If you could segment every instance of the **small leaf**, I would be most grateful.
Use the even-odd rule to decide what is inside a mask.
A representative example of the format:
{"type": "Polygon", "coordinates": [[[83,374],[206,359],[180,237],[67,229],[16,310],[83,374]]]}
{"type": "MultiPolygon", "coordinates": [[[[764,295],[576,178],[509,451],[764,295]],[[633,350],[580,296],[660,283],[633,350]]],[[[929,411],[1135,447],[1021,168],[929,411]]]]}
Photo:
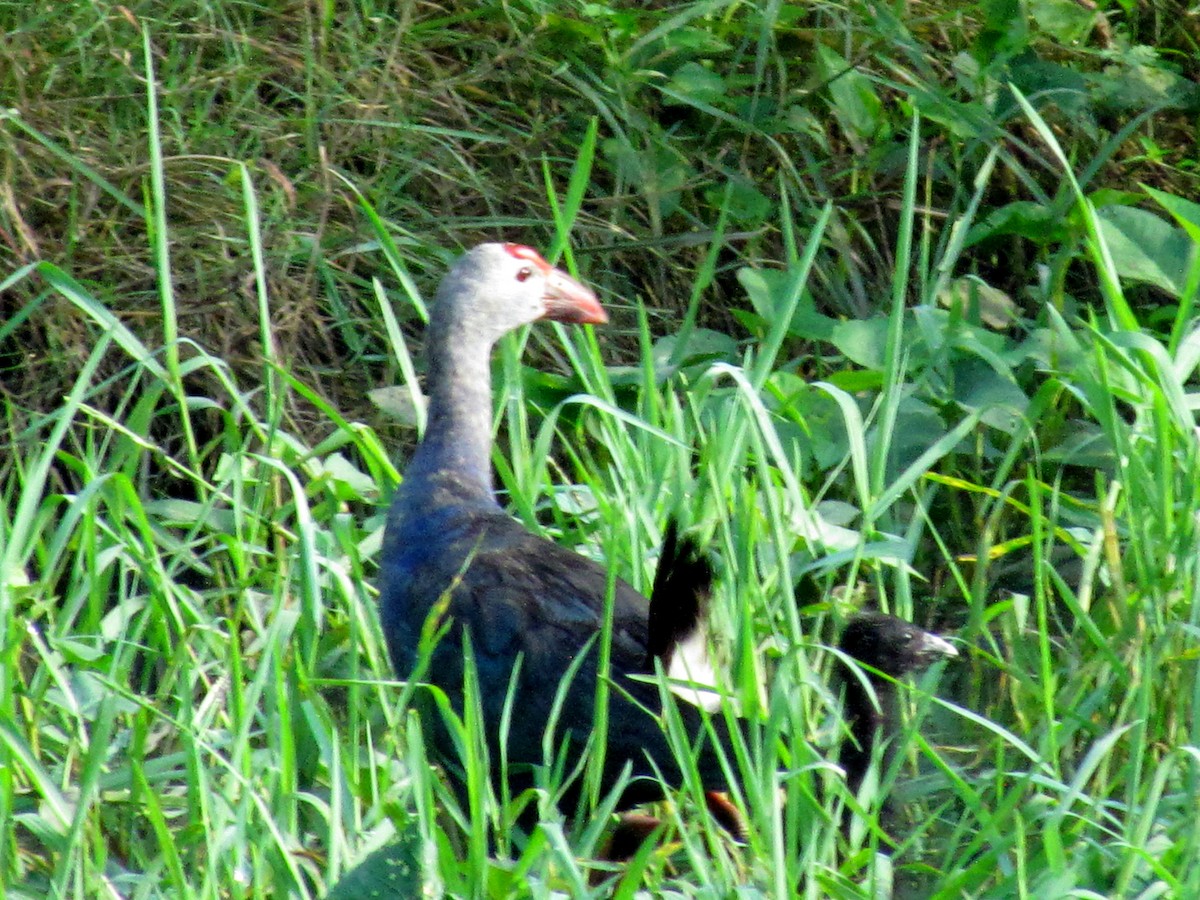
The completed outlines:
{"type": "Polygon", "coordinates": [[[876,317],[866,320],[850,320],[838,323],[833,330],[831,341],[842,354],[855,363],[869,369],[881,370],[884,365],[889,324],[886,318],[876,317]]]}
{"type": "Polygon", "coordinates": [[[952,281],[940,291],[937,298],[939,305],[951,309],[957,308],[967,321],[973,321],[977,315],[979,321],[992,328],[1003,330],[1011,326],[1018,316],[1019,310],[1016,304],[1007,293],[989,285],[976,276],[967,276],[952,281]]]}
{"type": "MultiPolygon", "coordinates": [[[[726,94],[725,80],[716,73],[695,62],[687,62],[674,72],[669,87],[675,92],[689,99],[702,103],[711,104],[726,94]]],[[[678,103],[678,101],[668,95],[663,100],[667,103],[678,103]]]]}
{"type": "Polygon", "coordinates": [[[843,128],[853,136],[868,140],[880,129],[883,107],[870,80],[855,68],[841,54],[819,43],[816,47],[823,77],[828,80],[828,88],[832,101],[832,109],[843,128]]]}
{"type": "MultiPolygon", "coordinates": [[[[729,335],[709,329],[697,328],[692,331],[688,337],[686,347],[678,359],[681,364],[718,360],[735,363],[738,357],[736,340],[729,335]]],[[[675,353],[679,335],[675,334],[665,336],[656,341],[653,348],[653,360],[657,370],[665,369],[675,353]]]]}
{"type": "Polygon", "coordinates": [[[997,208],[970,228],[964,246],[969,247],[994,237],[1012,234],[1025,238],[1042,247],[1063,241],[1067,232],[1066,224],[1062,216],[1047,206],[1031,201],[1016,201],[997,208]]]}
{"type": "MultiPolygon", "coordinates": [[[[417,427],[418,423],[418,411],[413,399],[413,395],[409,388],[397,385],[374,389],[367,393],[368,398],[382,411],[406,426],[417,427]]],[[[422,403],[426,402],[426,398],[422,395],[422,403]]]]}
{"type": "Polygon", "coordinates": [[[706,199],[712,206],[725,209],[731,220],[741,225],[754,226],[761,224],[772,212],[773,206],[772,201],[757,188],[752,181],[741,176],[733,176],[727,181],[725,186],[709,188],[704,193],[706,199]]]}
{"type": "Polygon", "coordinates": [[[1147,186],[1143,186],[1149,195],[1155,200],[1171,215],[1196,243],[1200,243],[1200,204],[1147,186]]]}

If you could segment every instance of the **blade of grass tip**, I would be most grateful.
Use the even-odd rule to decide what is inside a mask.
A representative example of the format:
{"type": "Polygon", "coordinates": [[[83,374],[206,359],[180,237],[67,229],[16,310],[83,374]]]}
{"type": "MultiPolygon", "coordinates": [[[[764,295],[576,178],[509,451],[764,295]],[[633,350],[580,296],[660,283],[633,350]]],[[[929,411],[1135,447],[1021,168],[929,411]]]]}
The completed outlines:
{"type": "Polygon", "coordinates": [[[0,621],[9,621],[10,607],[9,585],[13,582],[13,574],[24,569],[28,557],[34,553],[38,530],[36,523],[42,504],[52,465],[67,433],[83,403],[84,398],[112,340],[111,335],[105,334],[99,338],[95,347],[84,364],[66,401],[55,413],[56,421],[40,448],[40,453],[26,469],[23,486],[12,517],[8,537],[0,554],[0,609],[0,621]]]}
{"type": "MultiPolygon", "coordinates": [[[[871,491],[874,496],[883,492],[892,437],[898,412],[900,396],[904,389],[903,370],[905,366],[904,337],[904,322],[910,273],[916,190],[919,177],[920,149],[920,115],[914,108],[911,123],[909,148],[899,221],[895,268],[892,281],[892,308],[889,320],[884,366],[884,385],[879,404],[880,418],[876,431],[878,437],[872,469],[871,491]]],[[[863,532],[869,532],[874,526],[874,519],[867,517],[864,509],[863,532]]]]}
{"type": "MultiPolygon", "coordinates": [[[[582,647],[563,674],[557,686],[550,712],[545,723],[538,723],[538,727],[543,727],[541,745],[544,769],[549,772],[554,770],[556,731],[570,688],[588,657],[595,642],[599,639],[599,635],[593,635],[582,647]]],[[[547,794],[553,795],[559,786],[547,785],[547,794]]]]}
{"type": "Polygon", "coordinates": [[[591,116],[572,167],[565,197],[560,207],[554,186],[552,172],[548,161],[543,157],[542,166],[545,191],[551,210],[555,231],[546,258],[550,262],[555,264],[560,254],[564,254],[571,272],[575,271],[575,262],[570,248],[569,239],[590,184],[590,178],[594,163],[599,121],[597,117],[591,116]]]}
{"type": "MultiPolygon", "coordinates": [[[[84,832],[96,812],[94,805],[99,793],[99,778],[111,751],[111,742],[116,716],[116,697],[110,693],[101,700],[82,749],[86,749],[82,760],[76,788],[75,813],[67,838],[68,846],[81,846],[84,832]]],[[[67,896],[67,886],[78,874],[74,870],[78,858],[72,853],[63,853],[59,859],[57,869],[51,882],[59,885],[63,896],[67,896]]]]}
{"type": "Polygon", "coordinates": [[[1103,236],[1094,206],[1084,194],[1074,174],[1069,159],[1050,127],[1018,88],[1010,83],[1009,88],[1037,133],[1059,162],[1064,176],[1071,187],[1083,216],[1086,227],[1089,247],[1113,325],[1125,330],[1139,330],[1140,326],[1120,287],[1115,264],[1103,236]]]}
{"type": "MultiPolygon", "coordinates": [[[[386,261],[423,323],[428,325],[429,317],[428,309],[403,260],[387,224],[378,214],[374,207],[349,179],[339,173],[334,174],[353,192],[372,227],[373,232],[386,261]]],[[[410,242],[415,245],[421,243],[409,235],[410,242]]]]}
{"type": "Polygon", "coordinates": [[[146,217],[154,254],[158,289],[161,301],[165,364],[169,376],[167,384],[178,405],[180,423],[191,464],[197,466],[199,452],[190,417],[190,411],[180,369],[179,335],[176,300],[174,295],[166,213],[166,184],[164,162],[159,131],[160,125],[153,51],[148,28],[142,25],[143,56],[146,82],[147,132],[149,146],[151,185],[146,199],[149,208],[146,217]]]}
{"type": "Polygon", "coordinates": [[[975,175],[973,182],[973,192],[966,208],[950,227],[947,239],[935,269],[935,276],[932,284],[924,295],[923,302],[931,306],[935,305],[953,274],[961,256],[966,238],[975,219],[987,189],[990,185],[991,176],[1000,154],[999,147],[993,147],[988,153],[975,175]]]}
{"type": "MultiPolygon", "coordinates": [[[[14,109],[0,109],[0,121],[8,122],[46,149],[70,168],[95,185],[136,216],[144,216],[145,208],[114,185],[94,169],[88,166],[76,156],[24,122],[20,117],[19,111],[14,109]]],[[[0,294],[4,290],[0,286],[0,294]]]]}
{"type": "Polygon", "coordinates": [[[659,424],[662,399],[657,383],[653,351],[653,339],[648,312],[640,298],[634,307],[637,317],[639,357],[641,382],[637,400],[639,417],[652,424],[659,424]]]}
{"type": "Polygon", "coordinates": [[[755,389],[761,392],[766,381],[777,365],[778,356],[789,330],[797,307],[823,239],[825,229],[830,219],[833,207],[831,202],[827,202],[822,208],[810,232],[798,265],[790,274],[786,298],[781,308],[777,309],[768,334],[762,345],[750,380],[755,389]]]}
{"type": "Polygon", "coordinates": [[[262,374],[267,403],[267,421],[272,431],[277,428],[282,418],[284,403],[277,374],[279,361],[274,341],[260,226],[260,218],[255,189],[250,171],[244,163],[238,162],[236,167],[242,185],[243,207],[254,274],[261,344],[263,359],[262,374]]]}
{"type": "Polygon", "coordinates": [[[426,400],[422,392],[407,342],[397,320],[390,300],[387,296],[381,283],[377,278],[372,278],[372,285],[384,323],[386,332],[416,415],[418,434],[423,437],[427,421],[427,409],[426,400]]]}
{"type": "MultiPolygon", "coordinates": [[[[599,123],[597,117],[591,117],[572,169],[566,196],[561,205],[554,189],[552,173],[548,162],[543,160],[543,174],[546,196],[551,209],[555,230],[547,256],[550,262],[555,263],[561,253],[564,257],[567,270],[573,275],[578,276],[578,268],[569,242],[569,238],[586,195],[594,162],[599,123]]],[[[573,335],[581,340],[586,351],[581,353],[563,325],[555,323],[554,331],[574,370],[589,392],[611,399],[612,393],[594,329],[572,330],[573,335]]]]}
{"type": "Polygon", "coordinates": [[[786,265],[790,269],[799,264],[798,246],[793,213],[791,196],[782,170],[777,177],[780,206],[779,220],[780,224],[781,243],[785,254],[786,265]]]}
{"type": "Polygon", "coordinates": [[[717,258],[725,244],[725,231],[729,218],[729,202],[734,183],[730,182],[726,187],[725,196],[717,213],[717,223],[713,231],[712,240],[708,242],[708,248],[692,282],[692,287],[687,306],[683,313],[683,319],[675,336],[675,344],[671,349],[671,355],[666,364],[673,369],[682,363],[687,352],[687,347],[692,338],[692,332],[696,330],[696,319],[700,313],[700,301],[716,277],[717,267],[717,258]]]}

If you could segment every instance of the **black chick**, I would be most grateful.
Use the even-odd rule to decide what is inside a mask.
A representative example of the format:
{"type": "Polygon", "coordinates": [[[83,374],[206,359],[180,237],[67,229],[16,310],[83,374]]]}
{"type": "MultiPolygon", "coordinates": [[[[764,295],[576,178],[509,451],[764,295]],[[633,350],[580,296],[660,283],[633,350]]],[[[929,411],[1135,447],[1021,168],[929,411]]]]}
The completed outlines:
{"type": "MultiPolygon", "coordinates": [[[[957,650],[942,637],[925,631],[897,617],[871,611],[857,615],[848,622],[839,642],[839,649],[862,667],[855,670],[843,660],[835,669],[844,690],[844,713],[849,732],[840,749],[839,758],[851,790],[857,794],[864,780],[880,742],[880,772],[887,771],[895,751],[895,735],[899,728],[898,700],[895,679],[922,671],[938,660],[958,656],[957,650]]],[[[889,799],[884,796],[879,803],[879,821],[885,833],[890,833],[895,817],[895,811],[889,799]]]]}
{"type": "MultiPolygon", "coordinates": [[[[938,660],[959,655],[948,641],[894,616],[874,612],[855,615],[843,631],[837,647],[862,668],[855,670],[841,662],[834,676],[844,684],[845,712],[849,733],[838,754],[850,787],[857,795],[881,740],[881,771],[886,771],[894,753],[894,736],[899,727],[898,700],[894,679],[922,671],[938,660]]],[[[680,537],[674,521],[667,529],[651,596],[648,620],[648,671],[653,671],[655,658],[671,677],[691,681],[708,681],[712,675],[706,652],[713,570],[695,540],[688,536],[680,537]]],[[[625,817],[617,827],[607,859],[620,859],[632,854],[653,832],[658,820],[641,815],[625,817]]],[[[711,814],[735,837],[744,838],[746,825],[739,812],[722,791],[708,790],[705,797],[711,814]]],[[[888,832],[895,811],[886,797],[879,804],[880,822],[888,832]]],[[[703,692],[697,702],[704,704],[703,692]]]]}

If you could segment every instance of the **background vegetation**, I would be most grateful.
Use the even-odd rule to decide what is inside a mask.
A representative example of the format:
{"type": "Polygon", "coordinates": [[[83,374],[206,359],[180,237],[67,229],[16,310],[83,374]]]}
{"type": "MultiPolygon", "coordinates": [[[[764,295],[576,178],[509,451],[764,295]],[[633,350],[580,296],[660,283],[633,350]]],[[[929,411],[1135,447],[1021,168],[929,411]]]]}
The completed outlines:
{"type": "Polygon", "coordinates": [[[5,436],[0,471],[0,876],[7,897],[320,897],[367,852],[401,834],[400,878],[458,896],[728,896],[1155,897],[1200,897],[1198,637],[1197,293],[1200,282],[1197,128],[1200,18],[1182,3],[1050,0],[910,4],[700,0],[688,3],[100,2],[0,3],[0,364],[5,436]],[[415,432],[422,305],[458,248],[498,236],[541,246],[598,287],[614,321],[594,334],[538,326],[499,354],[497,471],[514,514],[646,588],[665,517],[676,512],[710,537],[721,572],[716,624],[731,683],[765,737],[740,764],[751,836],[736,846],[684,794],[661,810],[673,824],[667,841],[618,873],[593,862],[609,818],[551,815],[532,839],[509,835],[510,808],[482,797],[492,835],[465,822],[428,767],[378,634],[372,587],[385,507],[415,432]],[[825,755],[838,736],[827,647],[847,613],[869,601],[954,633],[966,657],[913,693],[924,731],[910,736],[900,790],[915,825],[891,861],[868,826],[841,836],[839,806],[850,802],[825,755]]]}

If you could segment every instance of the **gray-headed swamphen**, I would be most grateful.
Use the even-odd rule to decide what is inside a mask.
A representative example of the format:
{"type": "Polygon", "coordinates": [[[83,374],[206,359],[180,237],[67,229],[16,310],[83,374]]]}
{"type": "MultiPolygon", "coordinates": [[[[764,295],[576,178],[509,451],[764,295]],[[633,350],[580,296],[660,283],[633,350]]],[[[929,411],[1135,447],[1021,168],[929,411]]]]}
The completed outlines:
{"type": "MultiPolygon", "coordinates": [[[[492,431],[491,350],[502,334],[540,319],[602,325],[608,318],[592,291],[522,245],[489,242],[475,247],[456,261],[437,291],[426,338],[428,427],[406,470],[389,513],[381,561],[381,622],[397,674],[406,679],[416,666],[422,637],[443,623],[448,629],[433,651],[424,679],[444,692],[461,715],[463,706],[464,634],[468,632],[478,675],[483,722],[494,777],[504,757],[511,796],[534,784],[533,770],[544,763],[543,736],[562,677],[581,652],[590,654],[579,667],[557,721],[555,748],[567,741],[567,772],[573,771],[593,731],[595,688],[608,579],[605,567],[526,529],[500,506],[494,494],[491,470],[492,431]],[[501,754],[501,722],[511,682],[514,686],[511,721],[501,754]]],[[[645,674],[653,653],[648,645],[648,600],[619,578],[613,588],[608,729],[601,787],[611,789],[627,766],[633,778],[619,800],[624,807],[662,796],[657,776],[677,785],[682,773],[661,725],[650,712],[662,709],[659,686],[627,677],[645,674]]],[[[698,747],[694,759],[706,788],[725,789],[726,778],[698,710],[685,702],[677,706],[698,747]]],[[[458,753],[448,731],[435,720],[430,728],[434,754],[461,790],[458,753]]],[[[579,783],[565,792],[564,810],[570,812],[579,783]]],[[[728,740],[720,716],[712,717],[718,740],[728,740]]]]}

